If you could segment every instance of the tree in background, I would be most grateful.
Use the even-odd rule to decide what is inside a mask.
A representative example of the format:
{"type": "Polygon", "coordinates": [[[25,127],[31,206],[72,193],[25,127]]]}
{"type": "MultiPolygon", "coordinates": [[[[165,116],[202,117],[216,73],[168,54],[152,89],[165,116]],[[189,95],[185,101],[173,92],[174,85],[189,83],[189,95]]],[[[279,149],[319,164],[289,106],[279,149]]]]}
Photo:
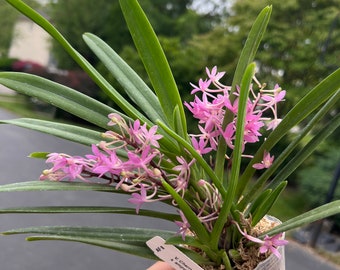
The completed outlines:
{"type": "MultiPolygon", "coordinates": [[[[0,22],[1,28],[0,51],[0,70],[9,70],[12,64],[15,59],[9,59],[9,52],[12,41],[14,37],[18,33],[15,33],[15,25],[17,21],[18,21],[20,17],[20,13],[13,9],[9,4],[4,1],[0,1],[0,22]]],[[[27,3],[31,6],[35,8],[39,7],[38,3],[34,0],[28,0],[27,3]]]]}
{"type": "MultiPolygon", "coordinates": [[[[132,41],[120,10],[118,0],[114,1],[100,0],[96,1],[90,0],[82,0],[80,5],[78,0],[58,0],[50,4],[48,8],[48,13],[55,26],[59,29],[63,29],[63,35],[71,42],[73,46],[83,54],[91,63],[96,64],[96,60],[91,52],[82,40],[81,35],[85,32],[91,32],[99,36],[115,49],[119,54],[125,46],[130,46],[132,41]]],[[[140,3],[147,14],[156,32],[159,36],[172,37],[179,37],[181,41],[187,40],[194,34],[205,32],[211,29],[211,20],[207,14],[201,15],[188,8],[193,0],[160,0],[156,1],[148,0],[141,0],[140,3]]],[[[78,66],[73,62],[71,62],[62,49],[56,43],[52,43],[52,50],[60,68],[75,68],[78,66]]]]}
{"type": "Polygon", "coordinates": [[[6,57],[8,57],[8,54],[14,32],[14,26],[17,19],[19,15],[20,14],[4,1],[1,1],[0,4],[0,24],[2,28],[1,32],[0,47],[0,56],[1,58],[6,57]]]}
{"type": "MultiPolygon", "coordinates": [[[[294,102],[301,96],[303,91],[317,84],[320,80],[339,66],[340,60],[340,0],[288,0],[284,1],[266,0],[259,1],[247,0],[235,0],[225,14],[223,22],[219,24],[211,31],[205,34],[196,36],[192,39],[191,44],[199,57],[209,66],[216,65],[228,72],[231,78],[241,49],[251,25],[259,10],[267,5],[273,5],[271,20],[256,58],[259,70],[258,75],[262,81],[277,81],[289,90],[288,95],[288,101],[294,102]]],[[[285,105],[291,107],[290,102],[285,105]]]]}
{"type": "MultiPolygon", "coordinates": [[[[244,33],[250,28],[249,24],[256,15],[256,12],[265,5],[273,5],[273,12],[269,26],[262,44],[262,48],[257,57],[261,76],[275,76],[282,82],[284,86],[290,89],[295,89],[301,91],[318,83],[322,77],[324,77],[339,66],[340,60],[340,31],[339,12],[340,0],[291,0],[281,1],[267,0],[261,1],[243,0],[239,0],[234,3],[232,10],[234,15],[228,19],[228,24],[235,30],[234,34],[241,43],[245,38],[244,33]],[[333,26],[338,21],[338,27],[333,26]]],[[[293,92],[295,96],[301,96],[297,92],[293,92]]]]}
{"type": "MultiPolygon", "coordinates": [[[[336,176],[336,171],[340,165],[340,146],[336,147],[329,147],[329,145],[323,145],[318,152],[317,155],[313,155],[313,158],[310,159],[307,165],[303,169],[298,172],[299,180],[299,188],[301,192],[305,199],[305,204],[310,208],[322,205],[326,201],[328,197],[332,200],[340,199],[340,186],[339,181],[333,192],[335,193],[330,196],[329,191],[331,183],[336,176]]],[[[336,229],[340,230],[340,215],[336,215],[330,219],[335,222],[336,229]]]]}

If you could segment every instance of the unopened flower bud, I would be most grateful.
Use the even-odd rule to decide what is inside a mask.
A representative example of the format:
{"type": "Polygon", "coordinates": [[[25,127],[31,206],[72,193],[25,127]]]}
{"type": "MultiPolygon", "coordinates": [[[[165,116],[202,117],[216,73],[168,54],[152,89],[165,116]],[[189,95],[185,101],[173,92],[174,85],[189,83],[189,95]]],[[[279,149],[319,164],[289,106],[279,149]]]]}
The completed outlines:
{"type": "Polygon", "coordinates": [[[206,185],[206,181],[202,179],[198,181],[198,185],[201,186],[205,186],[206,185]]]}
{"type": "Polygon", "coordinates": [[[162,173],[161,172],[158,168],[154,168],[153,171],[153,175],[156,177],[161,177],[162,173]]]}
{"type": "Polygon", "coordinates": [[[126,192],[130,192],[130,188],[129,185],[125,184],[123,184],[120,186],[122,190],[126,192]]]}

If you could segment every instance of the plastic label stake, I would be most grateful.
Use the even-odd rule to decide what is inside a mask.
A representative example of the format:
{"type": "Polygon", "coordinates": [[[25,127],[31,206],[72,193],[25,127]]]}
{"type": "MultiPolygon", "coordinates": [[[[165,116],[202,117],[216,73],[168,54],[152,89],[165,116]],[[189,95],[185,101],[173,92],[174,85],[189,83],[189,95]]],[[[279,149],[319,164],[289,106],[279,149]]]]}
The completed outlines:
{"type": "Polygon", "coordinates": [[[165,240],[159,236],[155,236],[146,242],[147,246],[153,251],[156,256],[171,266],[176,270],[203,270],[200,266],[193,261],[187,256],[174,246],[172,245],[165,244],[165,240]]]}

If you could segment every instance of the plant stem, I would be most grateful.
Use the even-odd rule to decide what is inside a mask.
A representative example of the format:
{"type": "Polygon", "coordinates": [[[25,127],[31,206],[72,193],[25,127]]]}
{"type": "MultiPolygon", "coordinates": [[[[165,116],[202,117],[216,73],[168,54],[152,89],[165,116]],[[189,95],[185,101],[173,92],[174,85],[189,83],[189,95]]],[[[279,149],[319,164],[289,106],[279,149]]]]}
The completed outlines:
{"type": "Polygon", "coordinates": [[[219,239],[222,231],[227,221],[230,216],[231,209],[234,201],[237,188],[238,181],[242,154],[244,141],[243,142],[244,134],[244,130],[246,114],[246,108],[247,102],[250,86],[251,81],[254,75],[255,69],[255,62],[248,65],[242,80],[239,98],[239,106],[237,116],[236,131],[236,135],[233,162],[231,172],[231,177],[229,182],[226,196],[223,196],[223,202],[218,219],[217,219],[211,234],[211,238],[212,240],[211,245],[213,248],[218,247],[219,239]]]}
{"type": "Polygon", "coordinates": [[[223,251],[222,255],[222,259],[226,270],[231,270],[233,269],[230,263],[230,260],[226,252],[227,251],[223,251]]]}

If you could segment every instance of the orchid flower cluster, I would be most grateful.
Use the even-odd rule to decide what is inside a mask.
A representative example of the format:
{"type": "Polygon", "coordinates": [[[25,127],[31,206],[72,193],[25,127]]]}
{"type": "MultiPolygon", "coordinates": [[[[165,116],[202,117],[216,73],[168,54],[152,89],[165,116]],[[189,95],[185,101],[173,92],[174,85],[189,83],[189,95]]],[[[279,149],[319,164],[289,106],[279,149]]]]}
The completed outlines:
{"type": "MultiPolygon", "coordinates": [[[[218,190],[208,179],[200,179],[197,184],[203,189],[203,196],[198,194],[190,195],[190,180],[193,174],[191,172],[196,160],[190,157],[176,156],[176,162],[171,169],[164,169],[162,165],[165,162],[174,163],[170,160],[163,161],[165,156],[161,151],[159,141],[163,136],[157,133],[158,126],[147,127],[146,123],[142,124],[139,119],[129,123],[118,113],[112,113],[108,115],[109,120],[108,126],[114,128],[102,134],[105,140],[92,145],[92,153],[84,157],[72,156],[62,153],[53,153],[49,154],[46,162],[54,164],[51,169],[44,170],[40,178],[41,180],[64,181],[80,180],[91,183],[91,179],[100,179],[131,195],[129,202],[135,205],[137,214],[144,203],[160,201],[172,201],[172,196],[163,189],[162,181],[167,182],[190,206],[207,229],[210,232],[219,214],[219,210],[223,200],[218,190]],[[120,158],[122,150],[125,154],[125,159],[120,158]]],[[[236,126],[238,106],[238,92],[231,94],[231,87],[224,85],[221,81],[226,72],[218,72],[216,66],[210,70],[206,67],[207,79],[200,79],[197,86],[193,84],[191,94],[195,94],[194,101],[184,104],[199,122],[200,134],[191,134],[192,145],[201,156],[210,154],[217,150],[218,142],[222,136],[232,151],[236,126]],[[233,114],[232,121],[223,128],[223,120],[227,112],[233,114]],[[201,98],[197,96],[199,92],[203,93],[201,98]],[[230,98],[234,95],[234,99],[230,98]]],[[[254,78],[255,84],[260,90],[256,91],[251,86],[251,97],[247,102],[246,119],[243,147],[245,151],[246,144],[258,142],[261,135],[261,128],[274,129],[280,121],[277,115],[277,104],[283,100],[286,92],[276,85],[273,90],[268,90],[254,78]],[[273,118],[268,114],[272,112],[273,118]]],[[[280,239],[281,234],[271,237],[267,236],[262,240],[243,232],[237,223],[236,227],[245,238],[261,245],[260,253],[265,253],[269,250],[280,258],[280,253],[275,249],[279,246],[284,245],[288,242],[280,239]]],[[[181,220],[174,221],[179,227],[179,233],[185,241],[186,235],[190,234],[190,225],[182,211],[178,210],[181,220]]],[[[270,168],[274,158],[266,151],[262,161],[252,166],[257,169],[270,168]]],[[[248,154],[243,155],[248,158],[253,158],[248,154]]],[[[173,205],[177,206],[173,200],[173,205]]]]}
{"type": "MultiPolygon", "coordinates": [[[[206,71],[208,78],[204,80],[200,79],[198,85],[191,84],[194,88],[190,93],[202,92],[202,99],[195,95],[194,101],[189,103],[185,103],[186,107],[190,110],[194,117],[199,120],[199,130],[203,133],[196,135],[192,135],[192,144],[199,153],[205,154],[217,149],[219,138],[223,137],[230,149],[234,148],[233,142],[235,138],[238,104],[237,93],[235,93],[236,99],[232,98],[230,93],[231,87],[222,84],[220,80],[225,74],[225,72],[217,72],[216,65],[211,71],[206,67],[206,71]],[[227,111],[233,114],[233,120],[223,129],[223,120],[227,111]]],[[[286,93],[287,92],[276,84],[273,90],[264,90],[265,85],[261,85],[254,76],[254,79],[260,89],[257,95],[252,88],[250,89],[253,99],[249,99],[247,105],[244,133],[244,148],[247,143],[253,143],[258,142],[261,135],[260,129],[266,125],[268,130],[272,130],[282,121],[277,116],[277,104],[283,100],[286,93]],[[273,118],[265,115],[267,110],[273,113],[273,118]]],[[[268,168],[271,164],[273,159],[267,151],[261,164],[255,164],[254,168],[259,169],[268,168]]]]}

